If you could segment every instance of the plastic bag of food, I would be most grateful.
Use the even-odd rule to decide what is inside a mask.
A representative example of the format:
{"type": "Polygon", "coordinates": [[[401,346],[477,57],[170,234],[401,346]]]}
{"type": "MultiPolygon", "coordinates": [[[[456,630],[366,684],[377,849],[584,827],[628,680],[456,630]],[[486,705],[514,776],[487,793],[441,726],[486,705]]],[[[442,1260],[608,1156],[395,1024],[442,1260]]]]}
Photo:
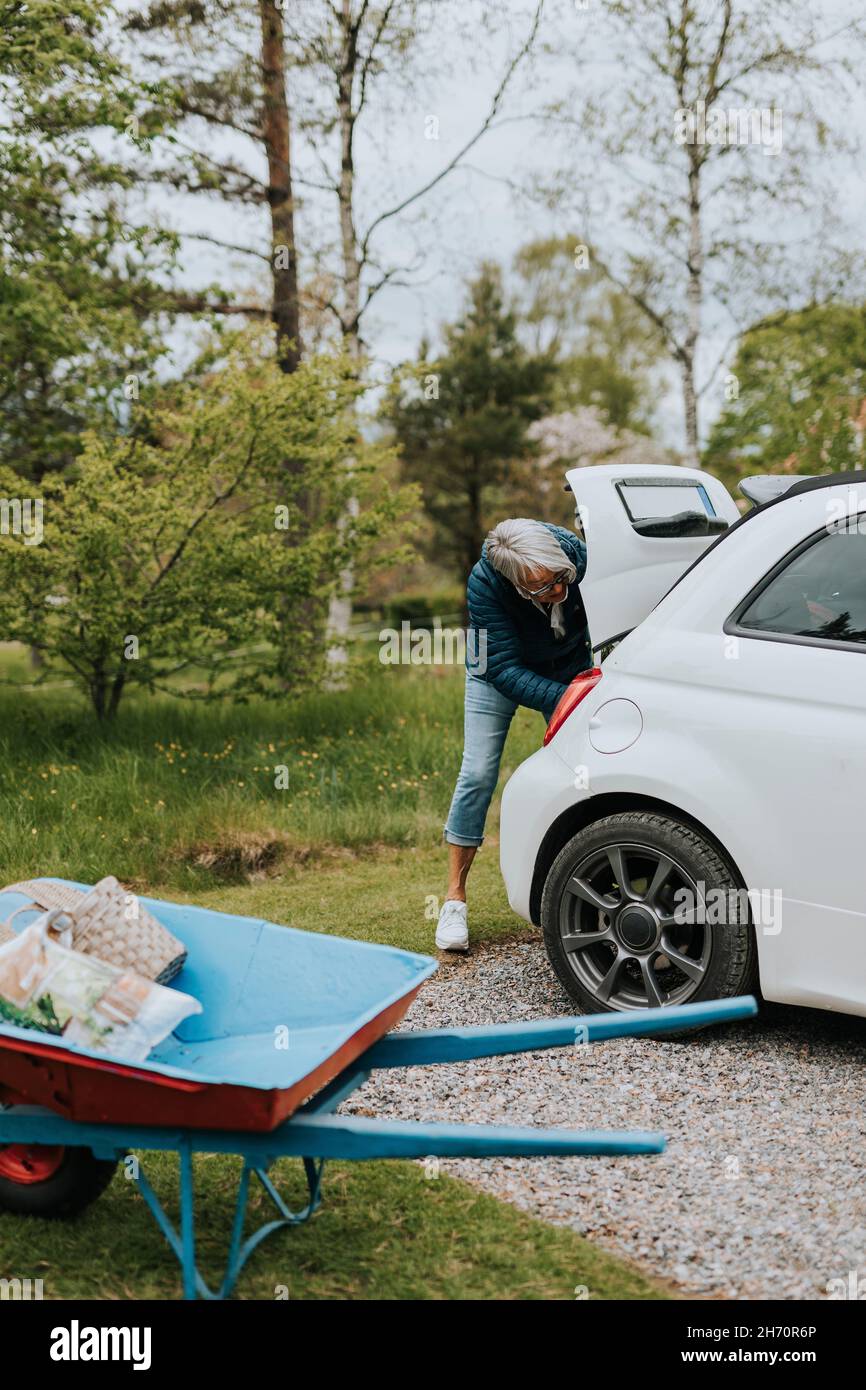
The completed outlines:
{"type": "Polygon", "coordinates": [[[52,908],[10,942],[0,948],[0,1021],[61,1036],[68,1042],[130,1060],[141,1061],[186,1018],[202,1011],[200,1003],[190,995],[163,986],[89,955],[69,949],[70,935],[63,930],[63,910],[52,908]],[[47,931],[62,931],[59,941],[47,931]]]}

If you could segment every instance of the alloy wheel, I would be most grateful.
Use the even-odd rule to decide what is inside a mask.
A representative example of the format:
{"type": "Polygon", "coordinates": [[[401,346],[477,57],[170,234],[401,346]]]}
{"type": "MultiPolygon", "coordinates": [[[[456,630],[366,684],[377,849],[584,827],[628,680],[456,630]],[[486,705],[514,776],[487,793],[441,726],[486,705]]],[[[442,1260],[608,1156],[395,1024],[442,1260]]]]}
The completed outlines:
{"type": "Polygon", "coordinates": [[[559,908],[559,930],[568,965],[582,985],[605,1009],[626,1010],[683,1004],[696,995],[706,975],[712,951],[712,932],[700,907],[705,906],[703,891],[675,856],[639,842],[618,842],[594,850],[577,863],[562,892],[559,908]]]}

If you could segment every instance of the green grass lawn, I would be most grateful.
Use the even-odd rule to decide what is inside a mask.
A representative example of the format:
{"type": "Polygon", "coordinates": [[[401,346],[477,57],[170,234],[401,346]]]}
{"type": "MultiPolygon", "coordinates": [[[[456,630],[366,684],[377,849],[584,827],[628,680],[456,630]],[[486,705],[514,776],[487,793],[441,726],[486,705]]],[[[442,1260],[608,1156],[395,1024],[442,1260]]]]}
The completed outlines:
{"type": "MultiPolygon", "coordinates": [[[[111,872],[140,892],[430,953],[435,915],[445,880],[441,832],[460,758],[462,737],[462,672],[384,668],[375,664],[369,679],[345,692],[318,694],[302,701],[209,706],[162,698],[130,698],[112,728],[99,728],[78,696],[67,689],[0,692],[0,855],[4,882],[50,873],[89,882],[111,872]]],[[[292,1298],[570,1299],[581,1285],[595,1298],[666,1298],[659,1287],[571,1232],[547,1226],[446,1176],[431,1182],[417,1163],[335,1164],[326,1169],[325,1202],[308,1226],[279,1234],[260,1249],[240,1282],[239,1297],[271,1299],[282,1285],[292,1298]]],[[[73,1223],[47,1223],[0,1216],[0,1277],[44,1278],[46,1297],[178,1298],[181,1287],[176,1264],[132,1186],[118,1175],[106,1195],[73,1223]]],[[[203,1258],[215,1281],[230,1222],[235,1165],[229,1158],[199,1158],[197,1176],[203,1258]]],[[[499,875],[496,804],[473,876],[475,942],[529,929],[510,912],[499,875]]],[[[521,710],[508,741],[501,780],[541,741],[541,717],[521,710]]],[[[146,1167],[155,1186],[171,1207],[175,1173],[170,1156],[149,1155],[146,1167]]],[[[27,675],[23,657],[13,652],[0,666],[7,678],[27,675]]],[[[282,1162],[278,1170],[292,1182],[295,1168],[282,1162]]]]}
{"type": "MultiPolygon", "coordinates": [[[[438,845],[460,759],[462,732],[462,679],[459,671],[413,670],[373,665],[370,679],[345,692],[320,693],[300,701],[210,706],[167,698],[129,698],[113,727],[100,729],[77,696],[67,690],[19,694],[0,688],[0,854],[7,874],[59,873],[89,881],[109,871],[142,889],[155,886],[203,890],[227,882],[244,883],[251,873],[389,846],[425,849],[438,845]]],[[[543,726],[539,716],[521,710],[509,739],[502,779],[539,744],[543,726]]]]}
{"type": "MultiPolygon", "coordinates": [[[[422,1164],[405,1162],[335,1163],[325,1166],[323,1205],[306,1225],[276,1233],[256,1252],[240,1278],[235,1298],[256,1299],[573,1299],[581,1285],[593,1299],[655,1299],[670,1296],[661,1286],[570,1232],[539,1222],[445,1174],[429,1179],[422,1164]]],[[[73,1222],[54,1222],[0,1218],[1,1275],[43,1280],[45,1298],[176,1299],[183,1296],[179,1268],[131,1184],[119,1172],[103,1198],[73,1222]]],[[[219,1285],[233,1209],[238,1164],[230,1159],[202,1156],[196,1160],[197,1208],[207,1211],[208,1221],[199,1221],[199,1264],[210,1287],[219,1285]]],[[[168,1211],[175,1217],[176,1162],[171,1155],[147,1155],[145,1171],[168,1211]]],[[[288,1201],[301,1208],[305,1198],[298,1165],[284,1159],[271,1172],[288,1201]]],[[[253,1190],[250,1221],[269,1219],[272,1209],[253,1190]]]]}
{"type": "MultiPolygon", "coordinates": [[[[435,917],[443,889],[443,852],[438,846],[401,849],[384,845],[373,853],[347,855],[315,861],[305,866],[292,865],[272,876],[247,884],[227,884],[196,891],[164,887],[158,894],[218,910],[258,916],[311,931],[323,931],[434,954],[435,917]]],[[[473,901],[479,905],[473,920],[473,943],[534,931],[510,910],[500,875],[497,844],[484,846],[473,869],[473,901]]]]}

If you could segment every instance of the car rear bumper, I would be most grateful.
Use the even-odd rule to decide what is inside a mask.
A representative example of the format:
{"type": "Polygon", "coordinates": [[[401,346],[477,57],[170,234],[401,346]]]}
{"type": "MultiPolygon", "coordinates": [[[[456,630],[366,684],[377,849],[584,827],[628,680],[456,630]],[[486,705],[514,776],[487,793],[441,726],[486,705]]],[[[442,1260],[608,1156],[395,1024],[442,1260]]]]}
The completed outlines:
{"type": "Polygon", "coordinates": [[[580,789],[578,773],[559,757],[551,746],[538,751],[518,767],[506,785],[502,800],[500,830],[500,866],[510,905],[514,911],[527,920],[531,920],[530,899],[535,867],[540,847],[549,828],[562,812],[587,796],[588,792],[580,789]]]}

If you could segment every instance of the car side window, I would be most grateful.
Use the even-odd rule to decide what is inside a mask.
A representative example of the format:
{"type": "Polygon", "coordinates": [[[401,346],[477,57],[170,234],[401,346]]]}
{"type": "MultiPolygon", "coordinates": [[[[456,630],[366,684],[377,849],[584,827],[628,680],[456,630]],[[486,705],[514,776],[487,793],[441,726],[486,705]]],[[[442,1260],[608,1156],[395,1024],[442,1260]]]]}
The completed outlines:
{"type": "Polygon", "coordinates": [[[785,568],[771,579],[740,615],[736,625],[741,629],[822,640],[866,645],[866,517],[853,519],[848,526],[827,532],[793,558],[785,568]]]}

